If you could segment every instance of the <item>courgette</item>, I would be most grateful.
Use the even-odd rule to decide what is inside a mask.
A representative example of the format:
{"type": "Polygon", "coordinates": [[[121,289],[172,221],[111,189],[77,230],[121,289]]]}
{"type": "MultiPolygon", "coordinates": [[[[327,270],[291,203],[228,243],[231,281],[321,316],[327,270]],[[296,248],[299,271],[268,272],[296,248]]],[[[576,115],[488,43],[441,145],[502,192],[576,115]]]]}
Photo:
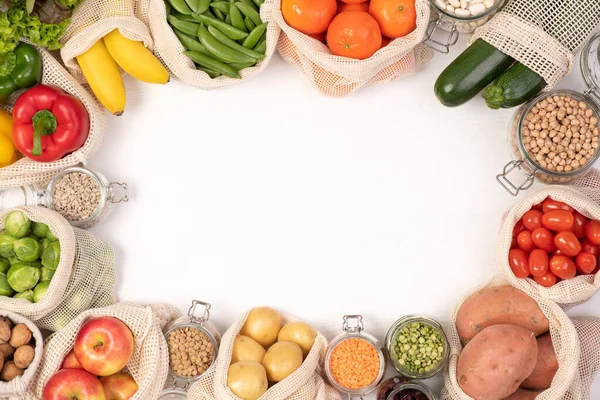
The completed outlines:
{"type": "Polygon", "coordinates": [[[460,55],[444,70],[435,83],[434,90],[436,96],[444,106],[453,107],[458,106],[468,101],[476,95],[507,69],[515,60],[481,39],[480,38],[471,45],[460,55]]]}
{"type": "Polygon", "coordinates": [[[542,77],[521,63],[517,62],[498,77],[492,86],[485,88],[482,96],[485,100],[489,108],[494,109],[514,107],[524,103],[532,98],[542,90],[547,85],[542,77]]]}

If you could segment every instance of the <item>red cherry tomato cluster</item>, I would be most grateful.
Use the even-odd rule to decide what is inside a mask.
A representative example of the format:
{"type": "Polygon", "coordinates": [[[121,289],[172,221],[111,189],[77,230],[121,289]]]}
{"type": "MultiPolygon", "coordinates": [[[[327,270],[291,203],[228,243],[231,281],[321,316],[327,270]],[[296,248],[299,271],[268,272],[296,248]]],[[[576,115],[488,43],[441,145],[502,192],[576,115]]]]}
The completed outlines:
{"type": "Polygon", "coordinates": [[[516,277],[521,278],[531,277],[539,284],[546,287],[551,287],[561,280],[573,278],[578,275],[596,274],[600,268],[600,221],[590,220],[566,204],[549,198],[526,212],[513,228],[513,239],[508,258],[510,266],[516,277]]]}

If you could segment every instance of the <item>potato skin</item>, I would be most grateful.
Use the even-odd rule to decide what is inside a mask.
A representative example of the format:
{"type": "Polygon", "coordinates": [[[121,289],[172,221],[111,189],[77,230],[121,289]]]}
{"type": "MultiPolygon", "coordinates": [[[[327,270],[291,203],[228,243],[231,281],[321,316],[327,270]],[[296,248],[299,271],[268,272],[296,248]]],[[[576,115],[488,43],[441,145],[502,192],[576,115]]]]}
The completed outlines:
{"type": "Polygon", "coordinates": [[[542,393],[542,391],[533,391],[522,389],[518,389],[517,391],[508,397],[503,400],[535,400],[535,399],[538,395],[542,393]]]}
{"type": "Polygon", "coordinates": [[[509,285],[485,288],[470,296],[462,305],[457,315],[456,326],[459,336],[463,344],[467,343],[480,332],[488,326],[500,324],[508,324],[520,326],[533,332],[538,336],[549,331],[549,322],[535,301],[522,291],[509,285]]]}
{"type": "Polygon", "coordinates": [[[549,388],[556,373],[559,367],[555,352],[552,343],[550,334],[541,335],[537,340],[538,346],[538,355],[536,365],[532,373],[521,385],[522,388],[539,390],[544,390],[549,388]]]}
{"type": "Polygon", "coordinates": [[[537,358],[537,343],[535,335],[532,331],[513,325],[500,324],[488,327],[483,330],[466,345],[459,357],[457,365],[457,381],[464,392],[476,400],[500,400],[514,393],[534,369],[537,358]]]}

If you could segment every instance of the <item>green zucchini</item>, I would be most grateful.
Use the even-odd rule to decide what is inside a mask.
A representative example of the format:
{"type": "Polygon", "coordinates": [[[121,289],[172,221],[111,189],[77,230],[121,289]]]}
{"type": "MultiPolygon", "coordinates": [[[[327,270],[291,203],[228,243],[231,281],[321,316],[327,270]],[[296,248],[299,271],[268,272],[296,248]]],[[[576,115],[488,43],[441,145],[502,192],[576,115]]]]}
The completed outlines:
{"type": "Polygon", "coordinates": [[[444,70],[435,83],[434,90],[436,96],[444,106],[453,107],[458,106],[468,101],[496,79],[500,74],[510,67],[514,60],[510,57],[486,42],[479,38],[460,55],[444,70]]]}
{"type": "Polygon", "coordinates": [[[544,79],[523,64],[517,62],[498,77],[494,83],[485,89],[482,96],[485,100],[489,108],[494,109],[514,107],[524,103],[532,98],[542,90],[546,85],[544,79]]]}

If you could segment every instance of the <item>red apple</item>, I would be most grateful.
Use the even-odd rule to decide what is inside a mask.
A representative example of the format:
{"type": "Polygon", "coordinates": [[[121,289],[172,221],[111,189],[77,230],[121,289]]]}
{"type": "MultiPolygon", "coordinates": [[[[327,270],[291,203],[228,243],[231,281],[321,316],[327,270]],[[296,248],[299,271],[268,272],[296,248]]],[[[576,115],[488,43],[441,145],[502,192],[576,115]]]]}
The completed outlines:
{"type": "Polygon", "coordinates": [[[73,350],[71,350],[66,356],[64,359],[60,369],[83,369],[83,368],[77,359],[73,350]]]}
{"type": "Polygon", "coordinates": [[[95,376],[88,372],[81,369],[63,369],[58,372],[49,380],[44,388],[42,396],[42,400],[106,400],[105,394],[102,384],[95,376]]]}
{"type": "Polygon", "coordinates": [[[74,351],[76,357],[85,370],[95,375],[102,376],[108,376],[116,373],[123,369],[133,354],[134,348],[134,338],[132,333],[128,326],[119,319],[112,317],[101,317],[87,322],[82,326],[75,340],[74,351]]]}
{"type": "Polygon", "coordinates": [[[138,390],[138,386],[134,379],[129,374],[123,373],[119,373],[110,376],[101,378],[101,382],[103,386],[106,397],[106,400],[126,400],[131,399],[138,390]]]}

